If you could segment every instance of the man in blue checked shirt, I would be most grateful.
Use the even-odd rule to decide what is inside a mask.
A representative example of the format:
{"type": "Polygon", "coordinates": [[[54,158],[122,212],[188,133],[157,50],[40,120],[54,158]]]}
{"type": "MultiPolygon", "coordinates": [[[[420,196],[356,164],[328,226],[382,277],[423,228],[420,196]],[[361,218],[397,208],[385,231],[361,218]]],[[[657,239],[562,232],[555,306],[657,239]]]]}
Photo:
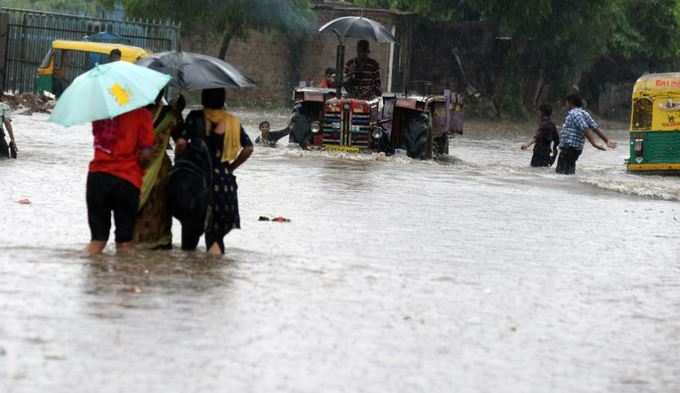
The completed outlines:
{"type": "Polygon", "coordinates": [[[601,150],[605,150],[605,148],[597,145],[589,134],[590,129],[601,138],[610,149],[616,149],[616,143],[612,141],[600,130],[599,126],[594,120],[589,113],[582,108],[583,102],[580,96],[573,94],[566,97],[568,109],[564,124],[560,133],[560,152],[557,165],[556,172],[562,174],[570,175],[575,173],[575,165],[583,150],[586,139],[587,137],[593,146],[601,150]]]}

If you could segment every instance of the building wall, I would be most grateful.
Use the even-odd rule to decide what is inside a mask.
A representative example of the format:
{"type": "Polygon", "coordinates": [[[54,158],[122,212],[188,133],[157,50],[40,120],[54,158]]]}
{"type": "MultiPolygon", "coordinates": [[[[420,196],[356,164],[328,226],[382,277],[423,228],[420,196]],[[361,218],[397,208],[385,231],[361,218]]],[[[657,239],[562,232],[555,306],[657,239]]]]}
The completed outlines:
{"type": "Polygon", "coordinates": [[[417,28],[411,53],[413,61],[409,78],[411,88],[422,90],[426,82],[432,92],[440,92],[444,89],[453,89],[460,90],[464,88],[463,77],[471,84],[480,90],[486,90],[491,82],[483,79],[498,65],[493,61],[493,54],[496,49],[496,33],[492,24],[473,22],[453,24],[437,24],[420,21],[417,28]],[[463,66],[462,76],[453,51],[456,50],[463,66]]]}
{"type": "MultiPolygon", "coordinates": [[[[271,107],[285,107],[291,105],[292,91],[301,81],[318,85],[326,68],[335,66],[336,60],[337,38],[331,33],[320,34],[316,32],[320,26],[337,17],[363,14],[360,9],[324,4],[315,5],[317,20],[312,33],[306,39],[294,41],[280,33],[272,31],[268,32],[251,31],[245,40],[236,39],[231,42],[226,56],[228,61],[257,83],[258,87],[228,92],[229,102],[233,105],[249,105],[271,107]]],[[[381,22],[390,29],[395,26],[401,43],[395,47],[395,63],[393,77],[393,86],[400,86],[402,77],[401,69],[408,61],[399,61],[399,51],[404,52],[410,38],[410,30],[402,32],[401,27],[405,20],[404,15],[382,10],[366,10],[363,15],[381,22]]],[[[384,91],[389,91],[388,76],[390,65],[390,44],[371,43],[371,56],[381,64],[381,78],[384,91]]],[[[219,52],[219,37],[209,38],[198,36],[184,38],[183,49],[215,55],[219,52]]],[[[355,56],[357,40],[350,39],[346,43],[346,61],[355,56]]]]}

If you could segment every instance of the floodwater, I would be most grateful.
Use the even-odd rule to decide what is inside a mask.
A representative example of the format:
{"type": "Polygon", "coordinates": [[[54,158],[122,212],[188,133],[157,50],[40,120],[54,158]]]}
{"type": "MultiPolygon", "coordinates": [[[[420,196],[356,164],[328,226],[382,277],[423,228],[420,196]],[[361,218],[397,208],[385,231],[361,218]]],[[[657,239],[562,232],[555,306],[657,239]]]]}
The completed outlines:
{"type": "MultiPolygon", "coordinates": [[[[621,147],[612,153],[586,149],[575,177],[556,176],[551,170],[528,169],[530,154],[518,148],[530,136],[480,131],[453,141],[451,160],[421,163],[404,157],[346,156],[284,148],[260,148],[238,174],[243,229],[228,236],[226,258],[210,259],[201,252],[145,252],[118,258],[110,248],[104,256],[89,259],[81,253],[88,239],[84,190],[91,138],[88,128],[61,129],[39,115],[15,117],[21,160],[0,163],[0,392],[147,392],[680,392],[680,179],[635,176],[624,173],[625,132],[614,133],[621,147]],[[293,221],[286,224],[258,222],[259,215],[283,215],[293,221]],[[16,203],[26,197],[31,205],[16,203]]],[[[261,113],[241,113],[252,136],[261,113]]],[[[277,115],[273,125],[282,125],[286,118],[277,115]]]]}

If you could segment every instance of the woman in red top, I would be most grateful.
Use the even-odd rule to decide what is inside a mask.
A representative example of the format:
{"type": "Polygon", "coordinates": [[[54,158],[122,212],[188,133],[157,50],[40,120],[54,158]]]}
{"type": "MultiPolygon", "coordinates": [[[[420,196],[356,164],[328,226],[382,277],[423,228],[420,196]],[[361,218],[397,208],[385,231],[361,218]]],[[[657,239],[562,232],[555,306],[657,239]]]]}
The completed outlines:
{"type": "Polygon", "coordinates": [[[90,254],[97,254],[102,252],[108,240],[111,227],[111,213],[113,213],[116,228],[115,239],[118,251],[128,251],[133,237],[134,224],[139,202],[139,194],[144,172],[144,167],[150,159],[154,142],[152,115],[147,109],[142,108],[118,116],[112,119],[93,122],[94,148],[94,157],[89,166],[86,195],[88,211],[88,221],[91,232],[91,241],[87,249],[90,254]]]}

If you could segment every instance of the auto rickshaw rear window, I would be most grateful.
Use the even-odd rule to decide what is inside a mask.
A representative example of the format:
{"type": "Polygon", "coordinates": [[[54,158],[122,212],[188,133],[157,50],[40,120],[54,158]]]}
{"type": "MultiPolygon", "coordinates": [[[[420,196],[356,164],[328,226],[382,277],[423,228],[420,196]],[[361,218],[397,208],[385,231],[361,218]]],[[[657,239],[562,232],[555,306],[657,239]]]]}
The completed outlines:
{"type": "Polygon", "coordinates": [[[633,129],[639,130],[650,129],[652,126],[653,102],[651,98],[644,97],[634,99],[633,106],[633,116],[632,123],[633,129]]]}

